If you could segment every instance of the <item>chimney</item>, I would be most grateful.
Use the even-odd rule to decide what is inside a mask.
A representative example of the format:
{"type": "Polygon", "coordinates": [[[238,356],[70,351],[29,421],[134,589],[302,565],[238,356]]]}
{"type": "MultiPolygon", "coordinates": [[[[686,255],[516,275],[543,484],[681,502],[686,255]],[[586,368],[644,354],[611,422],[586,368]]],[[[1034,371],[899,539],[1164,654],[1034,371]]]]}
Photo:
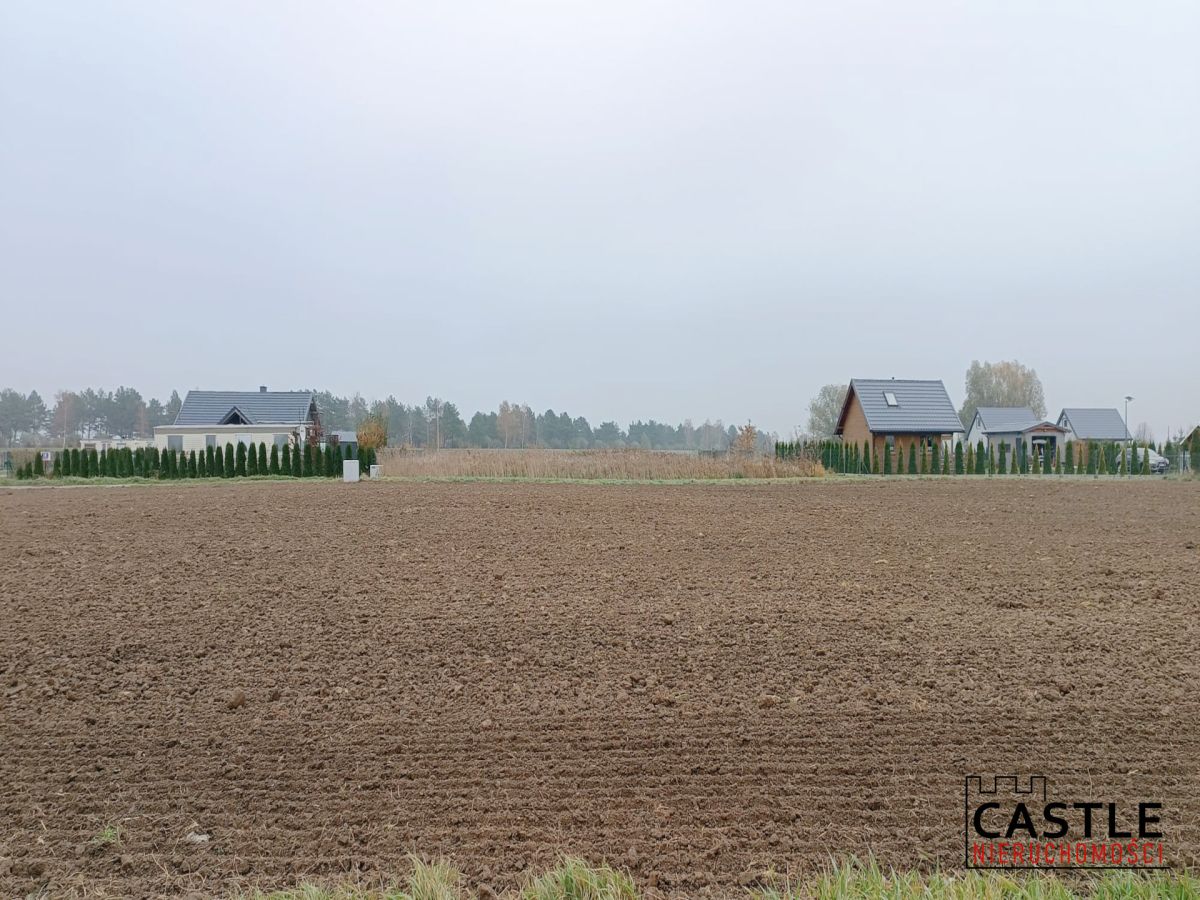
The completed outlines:
{"type": "Polygon", "coordinates": [[[267,386],[265,385],[260,385],[259,388],[259,392],[262,393],[266,393],[267,391],[267,386]]]}

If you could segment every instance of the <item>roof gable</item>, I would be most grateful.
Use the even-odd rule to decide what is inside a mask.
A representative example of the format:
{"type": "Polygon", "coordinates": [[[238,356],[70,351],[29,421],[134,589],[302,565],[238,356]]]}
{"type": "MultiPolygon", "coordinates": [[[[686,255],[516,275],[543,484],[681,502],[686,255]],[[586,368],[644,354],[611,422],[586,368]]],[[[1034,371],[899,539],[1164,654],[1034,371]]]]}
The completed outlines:
{"type": "Polygon", "coordinates": [[[247,424],[276,424],[297,425],[309,422],[314,408],[314,395],[312,391],[276,392],[189,391],[173,424],[181,426],[196,426],[238,423],[239,417],[247,424]]]}
{"type": "Polygon", "coordinates": [[[857,398],[871,433],[911,433],[944,434],[964,431],[963,427],[942,382],[937,380],[852,379],[837,425],[836,433],[841,435],[850,405],[857,398]],[[889,394],[895,397],[895,405],[890,404],[889,394]]]}
{"type": "Polygon", "coordinates": [[[1126,441],[1130,438],[1120,411],[1115,408],[1064,408],[1056,423],[1073,431],[1076,437],[1083,440],[1095,440],[1126,441]]]}

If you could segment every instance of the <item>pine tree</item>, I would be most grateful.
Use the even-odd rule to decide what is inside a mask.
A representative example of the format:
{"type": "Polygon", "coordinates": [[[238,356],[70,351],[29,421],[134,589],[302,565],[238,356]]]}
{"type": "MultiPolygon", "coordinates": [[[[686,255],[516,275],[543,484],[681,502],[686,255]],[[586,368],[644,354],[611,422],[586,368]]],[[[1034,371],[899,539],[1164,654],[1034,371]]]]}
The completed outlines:
{"type": "Polygon", "coordinates": [[[235,476],[235,463],[234,448],[232,442],[227,442],[224,455],[224,477],[231,478],[235,476]]]}
{"type": "Polygon", "coordinates": [[[260,475],[264,475],[268,473],[267,462],[267,452],[265,442],[259,442],[258,449],[258,470],[260,475]]]}
{"type": "Polygon", "coordinates": [[[889,477],[892,473],[892,444],[885,441],[883,469],[883,474],[889,477]]]}
{"type": "Polygon", "coordinates": [[[964,472],[964,463],[963,448],[960,440],[955,442],[954,455],[954,475],[962,475],[964,472]]]}

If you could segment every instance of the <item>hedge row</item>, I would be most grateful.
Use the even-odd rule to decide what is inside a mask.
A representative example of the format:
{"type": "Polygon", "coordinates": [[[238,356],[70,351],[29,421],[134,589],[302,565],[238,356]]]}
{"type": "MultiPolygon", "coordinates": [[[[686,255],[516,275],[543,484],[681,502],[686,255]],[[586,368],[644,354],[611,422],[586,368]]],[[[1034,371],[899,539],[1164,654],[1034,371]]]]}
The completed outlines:
{"type": "MultiPolygon", "coordinates": [[[[17,470],[17,477],[24,479],[44,477],[133,477],[169,479],[222,477],[227,478],[263,475],[302,477],[341,477],[343,460],[355,458],[351,446],[342,449],[329,443],[324,451],[309,442],[300,450],[284,444],[281,452],[278,446],[239,442],[236,446],[229,442],[223,447],[209,447],[200,453],[150,448],[101,450],[73,448],[55,452],[52,471],[46,474],[40,454],[17,470]]],[[[374,449],[364,448],[358,457],[364,471],[376,462],[374,449]]]]}
{"type": "MultiPolygon", "coordinates": [[[[910,447],[907,456],[903,445],[885,446],[883,453],[872,454],[870,443],[865,442],[860,446],[839,441],[777,442],[774,453],[781,460],[804,458],[817,460],[829,472],[853,474],[965,475],[1008,474],[1125,474],[1126,455],[1119,443],[1066,442],[1061,453],[1043,470],[1043,461],[1035,454],[1031,459],[1023,442],[1011,448],[1004,442],[996,448],[986,447],[982,439],[973,447],[956,441],[953,452],[944,452],[936,441],[931,447],[910,447]]],[[[1148,448],[1143,445],[1134,454],[1132,474],[1151,475],[1148,448]]]]}

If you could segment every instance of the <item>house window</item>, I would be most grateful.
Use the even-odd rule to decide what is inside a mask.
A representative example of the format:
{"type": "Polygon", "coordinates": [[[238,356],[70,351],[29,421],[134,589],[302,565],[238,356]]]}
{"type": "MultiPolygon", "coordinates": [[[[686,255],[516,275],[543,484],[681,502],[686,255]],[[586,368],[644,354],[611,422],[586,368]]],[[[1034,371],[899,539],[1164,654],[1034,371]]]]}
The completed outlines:
{"type": "Polygon", "coordinates": [[[217,445],[217,436],[214,434],[205,435],[205,448],[215,448],[217,445]]]}
{"type": "Polygon", "coordinates": [[[167,447],[168,451],[174,451],[181,452],[183,449],[183,439],[182,435],[170,435],[167,439],[167,447]]]}
{"type": "Polygon", "coordinates": [[[884,398],[888,407],[898,407],[899,405],[895,394],[891,391],[884,391],[884,398]]]}

